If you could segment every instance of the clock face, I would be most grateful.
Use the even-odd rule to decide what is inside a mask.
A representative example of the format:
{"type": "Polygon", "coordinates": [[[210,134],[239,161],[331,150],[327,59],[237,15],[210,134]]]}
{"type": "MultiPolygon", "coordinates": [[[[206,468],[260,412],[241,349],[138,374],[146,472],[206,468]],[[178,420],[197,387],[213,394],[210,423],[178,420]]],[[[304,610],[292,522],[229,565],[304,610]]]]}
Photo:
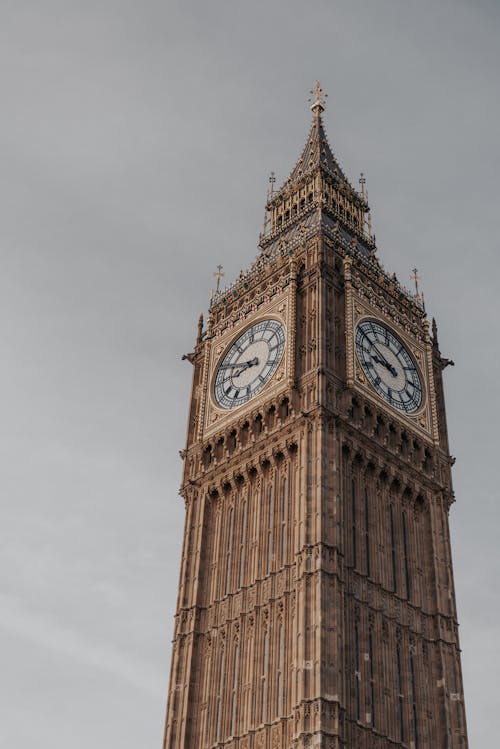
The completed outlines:
{"type": "Polygon", "coordinates": [[[224,408],[231,409],[244,404],[260,392],[275,372],[282,357],[285,345],[285,330],[281,323],[272,319],[259,321],[253,325],[234,341],[224,356],[217,369],[214,385],[214,395],[218,404],[224,408]]]}
{"type": "Polygon", "coordinates": [[[371,384],[380,396],[396,409],[408,413],[413,413],[419,410],[423,401],[423,393],[422,382],[419,371],[406,347],[393,331],[383,323],[373,320],[364,320],[357,325],[355,339],[356,349],[359,360],[365,374],[371,384]]]}

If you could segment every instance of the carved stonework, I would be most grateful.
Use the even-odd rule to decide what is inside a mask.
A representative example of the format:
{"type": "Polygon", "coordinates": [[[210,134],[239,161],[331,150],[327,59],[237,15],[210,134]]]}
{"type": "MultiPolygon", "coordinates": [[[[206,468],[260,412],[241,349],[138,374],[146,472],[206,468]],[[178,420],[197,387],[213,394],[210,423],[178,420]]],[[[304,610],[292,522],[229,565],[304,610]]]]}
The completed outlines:
{"type": "Polygon", "coordinates": [[[347,381],[352,387],[360,389],[364,396],[380,408],[388,412],[390,417],[404,423],[435,444],[439,441],[432,364],[432,354],[428,340],[428,332],[423,317],[406,308],[397,313],[394,304],[384,304],[388,292],[376,288],[372,282],[367,289],[363,288],[360,271],[353,271],[351,261],[345,260],[346,291],[346,319],[347,381]],[[409,349],[418,366],[424,386],[423,402],[420,410],[413,415],[392,408],[380,398],[363,373],[355,348],[355,333],[357,325],[365,319],[379,320],[390,326],[409,349]]]}
{"type": "Polygon", "coordinates": [[[322,121],[324,99],[318,83],[313,95],[313,122],[304,151],[281,189],[270,192],[259,255],[228,289],[213,293],[206,332],[199,322],[194,353],[189,355],[193,376],[181,494],[185,502],[186,520],[171,666],[164,749],[392,749],[397,747],[467,749],[448,519],[453,496],[442,383],[443,359],[438,349],[435,324],[431,341],[422,304],[381,267],[375,253],[366,194],[351,187],[328,144],[322,121]],[[270,318],[284,327],[286,342],[281,359],[258,393],[235,408],[222,408],[213,397],[214,375],[234,341],[256,321],[270,318]],[[420,372],[425,398],[413,415],[396,410],[370,385],[369,368],[362,368],[355,349],[356,325],[369,318],[383,323],[395,333],[420,372]]]}

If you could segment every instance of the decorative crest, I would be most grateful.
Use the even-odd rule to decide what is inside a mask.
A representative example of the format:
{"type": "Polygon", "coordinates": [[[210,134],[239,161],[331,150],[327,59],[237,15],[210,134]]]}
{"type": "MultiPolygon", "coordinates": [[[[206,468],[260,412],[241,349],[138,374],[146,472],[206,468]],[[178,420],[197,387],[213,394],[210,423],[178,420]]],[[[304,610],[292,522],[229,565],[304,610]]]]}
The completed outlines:
{"type": "Polygon", "coordinates": [[[325,108],[325,100],[329,94],[324,93],[319,81],[316,81],[314,89],[309,92],[311,95],[307,101],[312,102],[310,109],[317,115],[321,114],[321,113],[325,108]]]}

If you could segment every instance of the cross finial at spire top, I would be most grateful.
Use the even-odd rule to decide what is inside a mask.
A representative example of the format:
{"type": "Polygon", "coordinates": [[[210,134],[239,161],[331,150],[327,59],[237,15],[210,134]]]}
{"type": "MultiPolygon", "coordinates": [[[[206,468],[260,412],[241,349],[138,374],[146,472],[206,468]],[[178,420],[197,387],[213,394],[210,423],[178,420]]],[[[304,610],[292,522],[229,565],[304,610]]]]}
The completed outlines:
{"type": "Polygon", "coordinates": [[[329,94],[324,93],[319,81],[316,81],[314,89],[310,91],[311,95],[307,101],[312,102],[311,109],[318,117],[325,108],[325,100],[329,94]]]}

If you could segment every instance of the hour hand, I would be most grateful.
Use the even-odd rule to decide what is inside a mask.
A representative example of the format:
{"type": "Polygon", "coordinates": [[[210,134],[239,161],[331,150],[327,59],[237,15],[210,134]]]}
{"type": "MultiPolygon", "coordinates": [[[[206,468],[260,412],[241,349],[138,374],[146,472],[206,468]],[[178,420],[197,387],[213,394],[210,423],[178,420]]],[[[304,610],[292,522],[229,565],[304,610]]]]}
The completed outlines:
{"type": "Polygon", "coordinates": [[[238,362],[231,364],[221,364],[219,368],[222,369],[239,369],[242,371],[247,368],[258,364],[259,362],[258,358],[254,356],[254,358],[245,362],[238,362]]]}
{"type": "Polygon", "coordinates": [[[397,371],[394,366],[389,363],[385,358],[386,357],[381,357],[376,354],[372,355],[373,360],[383,366],[395,377],[397,376],[397,371]]]}
{"type": "Polygon", "coordinates": [[[254,356],[254,358],[245,362],[239,362],[241,363],[235,365],[235,368],[239,370],[236,376],[240,374],[246,369],[258,364],[259,362],[258,358],[254,356]]]}

